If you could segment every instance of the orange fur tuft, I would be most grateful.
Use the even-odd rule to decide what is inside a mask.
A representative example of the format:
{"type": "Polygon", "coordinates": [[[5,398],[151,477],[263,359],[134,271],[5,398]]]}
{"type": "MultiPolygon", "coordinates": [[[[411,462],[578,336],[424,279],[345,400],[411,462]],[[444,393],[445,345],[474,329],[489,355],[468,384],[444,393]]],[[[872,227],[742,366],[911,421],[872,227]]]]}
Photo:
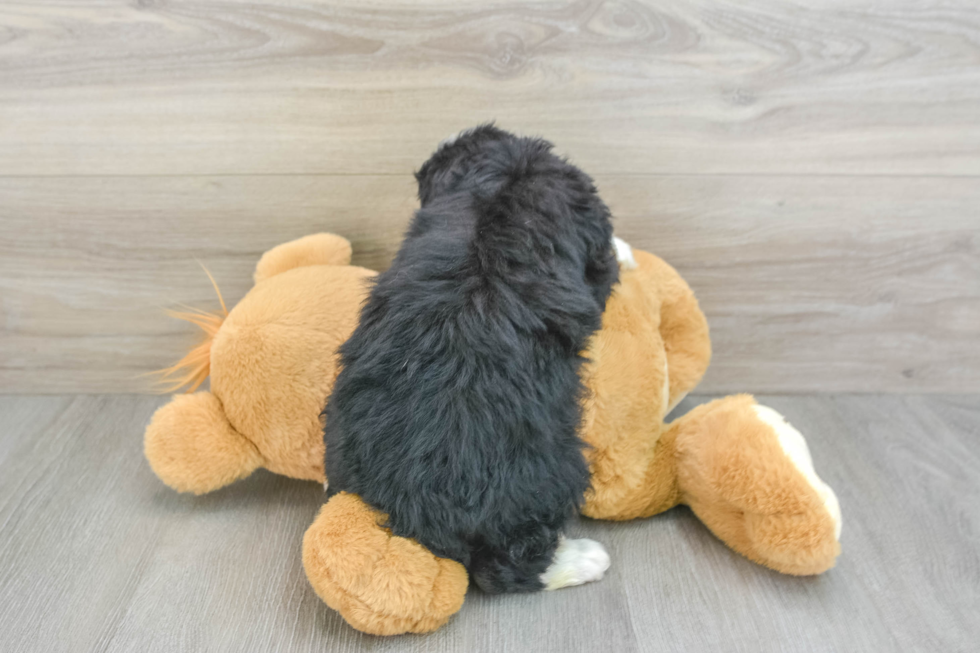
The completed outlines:
{"type": "Polygon", "coordinates": [[[163,387],[158,391],[162,394],[169,394],[187,386],[186,393],[193,393],[210,375],[210,354],[212,342],[228,314],[227,309],[219,288],[211,273],[201,264],[214,288],[221,306],[221,314],[209,312],[190,307],[188,311],[176,311],[168,310],[167,314],[171,317],[191,323],[199,327],[205,335],[205,340],[192,349],[179,361],[173,365],[151,373],[160,377],[158,381],[163,387]]]}

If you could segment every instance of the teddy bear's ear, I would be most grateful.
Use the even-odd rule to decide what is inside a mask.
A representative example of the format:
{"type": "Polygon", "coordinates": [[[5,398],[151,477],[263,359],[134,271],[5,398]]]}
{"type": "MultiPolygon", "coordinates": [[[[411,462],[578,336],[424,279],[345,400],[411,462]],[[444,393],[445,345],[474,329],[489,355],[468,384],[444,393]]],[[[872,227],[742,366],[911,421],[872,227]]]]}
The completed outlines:
{"type": "Polygon", "coordinates": [[[178,395],[170,402],[157,410],[145,432],[144,447],[146,457],[156,475],[166,484],[177,491],[203,494],[220,488],[248,475],[263,464],[263,458],[253,443],[234,429],[228,420],[218,399],[208,391],[191,394],[178,395]]]}
{"type": "Polygon", "coordinates": [[[257,264],[254,276],[255,283],[289,270],[300,267],[319,265],[350,265],[352,250],[349,240],[334,234],[320,233],[303,237],[277,246],[265,253],[257,264]]]}

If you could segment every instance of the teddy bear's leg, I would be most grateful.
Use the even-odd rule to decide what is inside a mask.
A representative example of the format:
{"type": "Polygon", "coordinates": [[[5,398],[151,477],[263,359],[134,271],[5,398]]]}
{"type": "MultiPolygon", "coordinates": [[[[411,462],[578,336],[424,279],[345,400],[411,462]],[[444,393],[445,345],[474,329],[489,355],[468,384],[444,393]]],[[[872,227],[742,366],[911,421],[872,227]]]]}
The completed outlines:
{"type": "Polygon", "coordinates": [[[263,458],[254,445],[231,426],[218,399],[208,391],[178,396],[155,412],[145,432],[144,441],[145,455],[156,475],[166,484],[177,491],[203,494],[220,488],[248,475],[263,464],[263,458]]]}
{"type": "Polygon", "coordinates": [[[354,628],[370,634],[387,635],[430,632],[444,624],[463,604],[468,582],[466,569],[459,562],[437,557],[415,541],[393,535],[379,524],[385,517],[368,506],[356,495],[338,493],[325,504],[304,536],[302,557],[307,576],[316,593],[354,628]]]}
{"type": "Polygon", "coordinates": [[[832,567],[840,550],[839,541],[841,518],[838,503],[833,491],[816,476],[803,436],[773,409],[757,404],[751,396],[741,395],[723,398],[698,407],[670,425],[676,439],[677,480],[682,503],[689,505],[698,517],[723,541],[747,558],[781,572],[796,575],[818,574],[832,567]]]}
{"type": "Polygon", "coordinates": [[[306,236],[277,246],[265,253],[256,266],[254,277],[255,283],[289,270],[300,267],[316,265],[350,265],[352,250],[350,242],[341,236],[327,233],[320,233],[306,236]]]}
{"type": "Polygon", "coordinates": [[[707,368],[711,357],[711,347],[707,322],[691,289],[682,277],[667,263],[656,257],[643,253],[640,264],[651,277],[651,285],[657,288],[662,300],[659,330],[664,343],[669,377],[669,399],[666,413],[671,410],[699,383],[707,368]]]}
{"type": "Polygon", "coordinates": [[[620,442],[589,441],[590,448],[587,452],[591,462],[591,486],[585,497],[585,501],[581,510],[582,514],[590,518],[620,521],[649,517],[672,508],[680,502],[681,495],[677,482],[677,465],[675,453],[676,430],[666,429],[655,442],[647,442],[648,438],[640,437],[628,438],[633,446],[622,447],[620,442]]]}

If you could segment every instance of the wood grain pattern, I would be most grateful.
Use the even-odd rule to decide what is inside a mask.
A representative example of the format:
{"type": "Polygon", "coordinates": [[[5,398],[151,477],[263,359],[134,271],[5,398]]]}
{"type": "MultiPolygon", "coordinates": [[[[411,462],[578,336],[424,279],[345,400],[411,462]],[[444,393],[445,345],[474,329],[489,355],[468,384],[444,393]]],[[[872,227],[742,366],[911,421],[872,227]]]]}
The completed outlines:
{"type": "Polygon", "coordinates": [[[257,255],[272,245],[317,230],[331,229],[354,239],[358,263],[377,268],[388,265],[413,205],[410,175],[443,136],[491,117],[518,131],[546,135],[597,179],[619,218],[620,235],[676,264],[698,292],[712,323],[717,355],[703,391],[980,391],[980,6],[972,0],[897,0],[887,3],[706,0],[577,0],[518,3],[507,0],[263,0],[245,3],[226,0],[139,1],[14,0],[0,4],[0,392],[95,392],[146,390],[138,375],[174,361],[193,337],[160,313],[177,302],[208,306],[213,297],[194,260],[212,268],[232,301],[244,294],[257,255]]]}
{"type": "MultiPolygon", "coordinates": [[[[602,582],[556,592],[500,597],[471,591],[462,610],[444,629],[425,637],[372,638],[353,631],[317,598],[305,580],[299,555],[302,535],[323,499],[320,487],[263,473],[204,498],[180,496],[161,486],[142,459],[140,434],[160,398],[126,395],[0,398],[0,452],[0,568],[0,650],[20,653],[74,651],[143,652],[462,651],[704,651],[970,651],[980,635],[980,477],[980,400],[975,396],[847,396],[759,397],[788,417],[807,436],[818,472],[838,492],[843,510],[842,555],[836,568],[817,578],[789,578],[750,563],[722,545],[684,508],[651,519],[619,524],[584,520],[572,524],[572,534],[596,538],[608,547],[614,564],[602,582]]],[[[678,414],[707,399],[686,399],[678,414]]]]}
{"type": "Polygon", "coordinates": [[[972,0],[898,0],[886,3],[691,0],[663,3],[630,0],[543,2],[378,2],[265,1],[244,3],[213,0],[78,3],[11,1],[0,6],[0,175],[104,174],[405,173],[418,166],[435,143],[451,132],[494,117],[512,129],[545,134],[592,173],[773,173],[977,175],[980,167],[980,7],[972,0]]]}
{"type": "MultiPolygon", "coordinates": [[[[701,391],[980,391],[980,185],[973,179],[703,176],[609,176],[597,180],[616,215],[616,231],[635,246],[655,252],[676,266],[697,292],[711,324],[716,354],[701,391]]],[[[8,212],[0,238],[0,392],[145,391],[151,387],[136,376],[176,360],[197,336],[193,328],[165,317],[163,308],[182,303],[205,307],[218,306],[198,260],[214,273],[230,303],[249,289],[252,270],[262,251],[278,243],[319,230],[333,230],[353,239],[356,263],[381,270],[390,262],[415,203],[412,179],[386,176],[231,177],[60,178],[0,179],[0,203],[8,212]]]]}

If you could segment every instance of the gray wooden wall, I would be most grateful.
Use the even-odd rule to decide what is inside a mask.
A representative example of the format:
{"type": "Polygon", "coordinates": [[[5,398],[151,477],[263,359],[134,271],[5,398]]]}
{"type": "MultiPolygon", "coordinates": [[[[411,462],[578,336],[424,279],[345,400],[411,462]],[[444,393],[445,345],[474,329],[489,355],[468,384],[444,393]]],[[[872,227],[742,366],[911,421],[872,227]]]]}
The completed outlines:
{"type": "Polygon", "coordinates": [[[355,262],[378,269],[388,265],[415,203],[411,174],[442,137],[488,118],[517,131],[544,135],[595,177],[616,215],[619,236],[672,262],[695,288],[712,325],[716,356],[702,391],[817,392],[980,392],[980,5],[975,0],[811,1],[549,2],[354,0],[342,3],[290,0],[73,3],[62,0],[12,0],[0,4],[0,392],[130,392],[150,389],[138,375],[173,361],[197,336],[162,313],[179,302],[214,307],[211,287],[196,261],[207,264],[232,302],[246,292],[252,267],[262,251],[285,240],[323,229],[342,233],[355,243],[355,262]]]}

